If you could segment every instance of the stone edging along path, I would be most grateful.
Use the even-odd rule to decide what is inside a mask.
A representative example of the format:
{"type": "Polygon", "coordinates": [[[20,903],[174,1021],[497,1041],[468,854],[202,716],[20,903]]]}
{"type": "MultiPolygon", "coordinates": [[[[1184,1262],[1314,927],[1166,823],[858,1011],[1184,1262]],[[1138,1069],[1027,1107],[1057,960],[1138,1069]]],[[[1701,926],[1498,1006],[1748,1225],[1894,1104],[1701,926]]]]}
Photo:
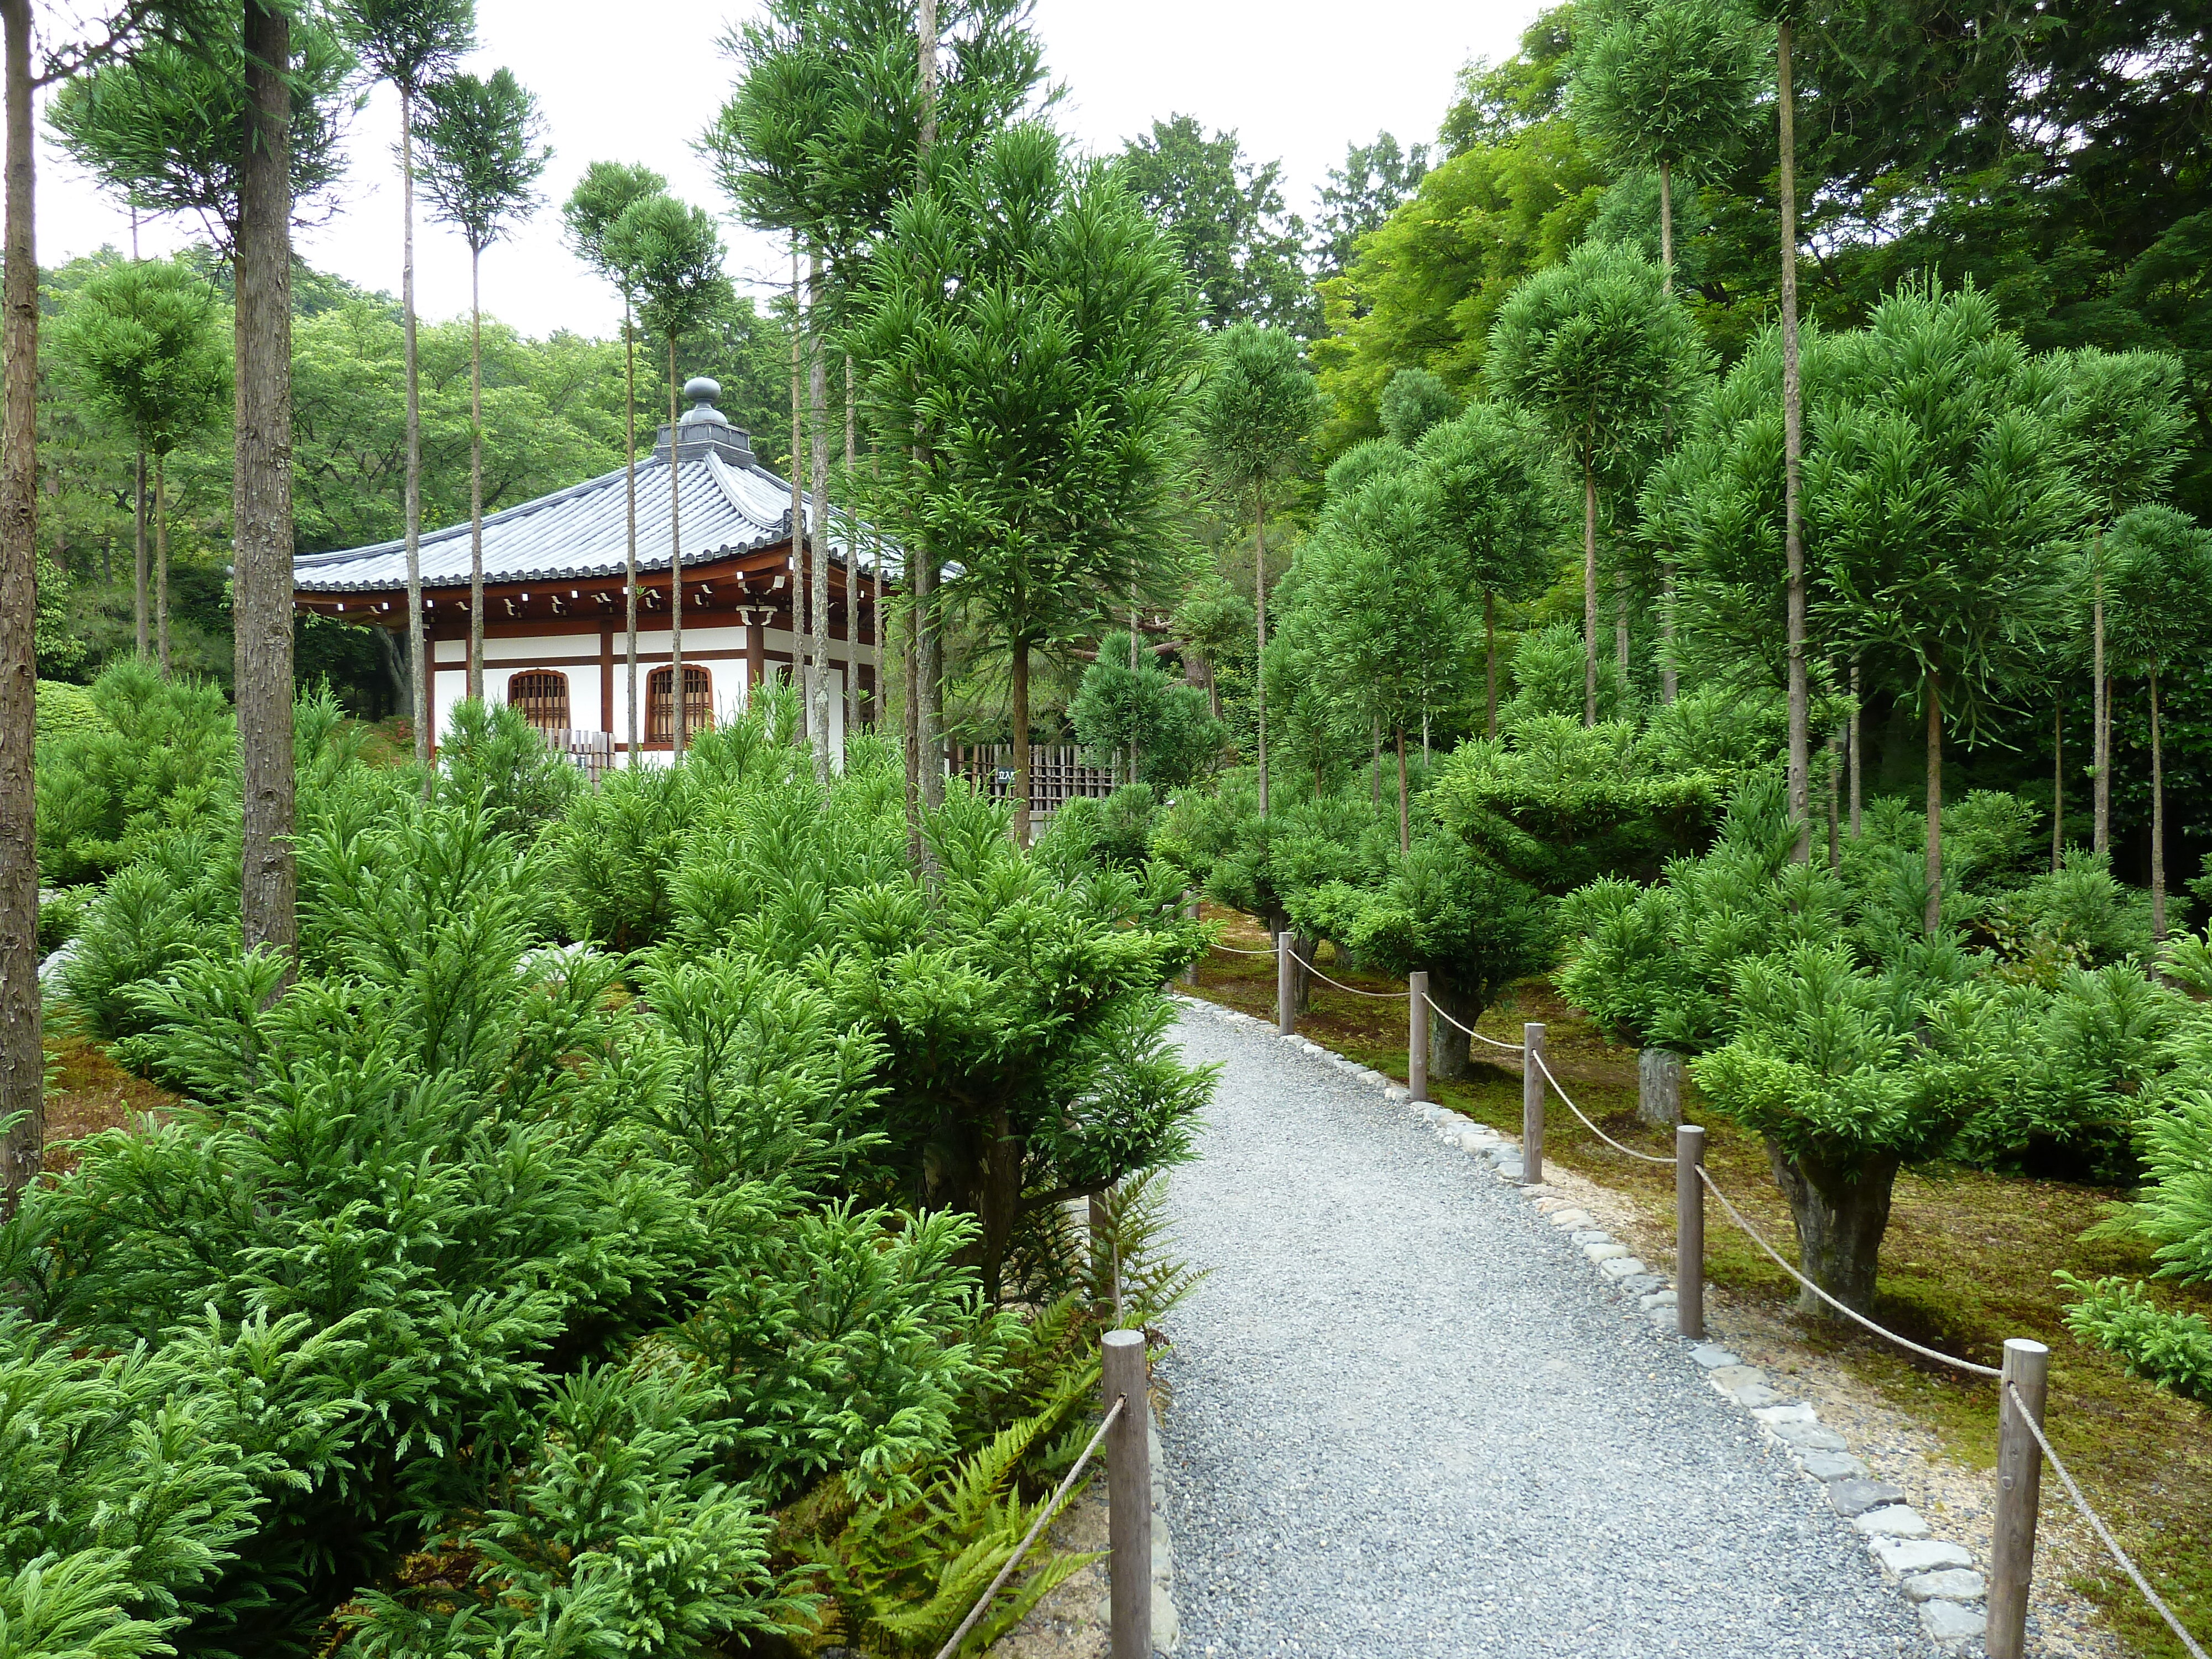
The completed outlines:
{"type": "MultiPolygon", "coordinates": [[[[1679,1340],[1687,1361],[1716,1390],[1746,1410],[1768,1436],[1784,1446],[1808,1479],[1822,1484],[1832,1505],[1864,1540],[1883,1577],[1916,1606],[1923,1632],[1944,1652],[1978,1654],[1984,1628],[1984,1580],[1967,1547],[1931,1537],[1929,1526],[1896,1486],[1871,1480],[1841,1435],[1820,1422],[1814,1407],[1788,1400],[1763,1371],[1717,1345],[1679,1340]]],[[[1554,1188],[1543,1185],[1518,1188],[1522,1171],[1517,1140],[1441,1105],[1412,1102],[1406,1086],[1301,1036],[1277,1040],[1370,1086],[1430,1123],[1440,1139],[1492,1167],[1498,1180],[1515,1186],[1590,1264],[1605,1286],[1634,1301],[1663,1335],[1674,1336],[1674,1293],[1667,1277],[1650,1268],[1554,1188]]],[[[1222,1005],[1184,995],[1179,1001],[1274,1037],[1274,1024],[1222,1005]]]]}

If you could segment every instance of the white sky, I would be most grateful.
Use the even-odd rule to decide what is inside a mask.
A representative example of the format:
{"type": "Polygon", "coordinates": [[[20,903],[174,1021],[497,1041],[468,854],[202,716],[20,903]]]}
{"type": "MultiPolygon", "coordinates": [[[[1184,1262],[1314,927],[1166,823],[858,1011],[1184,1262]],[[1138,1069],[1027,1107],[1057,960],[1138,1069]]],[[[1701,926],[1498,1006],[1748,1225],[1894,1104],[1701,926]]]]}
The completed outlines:
{"type": "MultiPolygon", "coordinates": [[[[1387,129],[1407,143],[1431,137],[1468,57],[1504,58],[1539,8],[1538,0],[1364,0],[1350,15],[1337,0],[1037,0],[1036,18],[1052,77],[1068,88],[1058,120],[1085,147],[1104,153],[1170,112],[1193,113],[1210,130],[1235,128],[1249,156],[1285,161],[1287,206],[1313,219],[1315,193],[1347,146],[1387,129]]],[[[754,9],[744,0],[717,8],[653,0],[615,9],[582,0],[478,0],[480,51],[470,68],[509,67],[541,100],[556,155],[544,184],[546,204],[512,241],[486,253],[485,309],[534,336],[562,327],[604,335],[619,318],[612,296],[570,256],[559,236],[557,206],[590,161],[643,161],[667,174],[676,192],[720,214],[727,209],[691,144],[728,94],[732,65],[717,44],[730,23],[754,9]]],[[[299,252],[314,265],[397,295],[400,276],[400,203],[395,166],[397,102],[381,88],[354,124],[346,148],[351,164],[335,219],[299,234],[299,252]]],[[[39,255],[47,266],[130,238],[128,218],[48,144],[39,184],[39,255]]],[[[467,303],[466,248],[453,231],[418,219],[418,301],[426,317],[465,314],[467,303]]],[[[787,281],[787,263],[766,240],[726,222],[735,276],[787,281]]],[[[195,224],[158,222],[141,227],[142,249],[156,253],[196,238],[195,224]]]]}

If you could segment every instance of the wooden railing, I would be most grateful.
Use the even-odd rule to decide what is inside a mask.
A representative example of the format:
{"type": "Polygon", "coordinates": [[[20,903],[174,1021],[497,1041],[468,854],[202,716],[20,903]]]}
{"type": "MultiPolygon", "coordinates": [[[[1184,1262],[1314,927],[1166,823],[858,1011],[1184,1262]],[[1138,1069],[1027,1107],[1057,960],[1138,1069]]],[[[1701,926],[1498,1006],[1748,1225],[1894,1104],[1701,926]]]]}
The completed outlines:
{"type": "MultiPolygon", "coordinates": [[[[1033,817],[1048,817],[1068,799],[1082,797],[1103,798],[1115,792],[1114,775],[1110,769],[1083,763],[1080,750],[1074,746],[1031,744],[1030,811],[1033,817]]],[[[948,745],[948,765],[951,775],[965,779],[994,800],[1010,797],[1015,778],[1015,752],[1012,744],[972,745],[948,745]]]]}

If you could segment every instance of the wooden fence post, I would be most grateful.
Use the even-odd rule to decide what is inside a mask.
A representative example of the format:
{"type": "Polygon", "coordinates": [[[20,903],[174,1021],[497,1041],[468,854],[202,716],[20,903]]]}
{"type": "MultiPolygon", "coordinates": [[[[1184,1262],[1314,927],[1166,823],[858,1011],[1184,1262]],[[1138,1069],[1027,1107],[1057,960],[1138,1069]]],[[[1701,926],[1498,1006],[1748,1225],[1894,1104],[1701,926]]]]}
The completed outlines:
{"type": "Polygon", "coordinates": [[[1676,1310],[1678,1334],[1697,1340],[1704,1339],[1705,1235],[1704,1188],[1700,1176],[1705,1132],[1700,1125],[1678,1125],[1675,1135],[1675,1165],[1677,1211],[1676,1310]]]}
{"type": "Polygon", "coordinates": [[[1987,1607],[1986,1651],[1990,1659],[2021,1659],[2025,1652],[2025,1626],[2032,1578],[2042,1466],[2040,1452],[2013,1397],[2014,1389],[2038,1425],[2045,1420],[2049,1351],[2044,1344],[2026,1339],[2008,1339],[2004,1343],[1999,1391],[1997,1490],[1987,1607]]]}
{"type": "Polygon", "coordinates": [[[1429,1009],[1427,1000],[1429,974],[1424,969],[1408,974],[1408,1043],[1407,1068],[1409,1098],[1416,1103],[1429,1100],[1429,1009]]]}
{"type": "Polygon", "coordinates": [[[1528,1185],[1540,1184],[1544,1176],[1542,1165],[1546,1082],[1540,1061],[1544,1050],[1545,1026],[1543,1023],[1524,1023],[1522,1166],[1522,1183],[1528,1185]]]}
{"type": "Polygon", "coordinates": [[[1277,999],[1279,1034],[1286,1036],[1295,1033],[1295,1018],[1292,993],[1293,975],[1291,932],[1286,929],[1275,936],[1278,971],[1277,999]]]}
{"type": "Polygon", "coordinates": [[[1117,1398],[1126,1401],[1123,1412],[1107,1436],[1109,1516],[1110,1659],[1152,1659],[1152,1548],[1148,1377],[1145,1337],[1141,1331],[1112,1330],[1102,1336],[1103,1404],[1109,1410],[1117,1398]]]}

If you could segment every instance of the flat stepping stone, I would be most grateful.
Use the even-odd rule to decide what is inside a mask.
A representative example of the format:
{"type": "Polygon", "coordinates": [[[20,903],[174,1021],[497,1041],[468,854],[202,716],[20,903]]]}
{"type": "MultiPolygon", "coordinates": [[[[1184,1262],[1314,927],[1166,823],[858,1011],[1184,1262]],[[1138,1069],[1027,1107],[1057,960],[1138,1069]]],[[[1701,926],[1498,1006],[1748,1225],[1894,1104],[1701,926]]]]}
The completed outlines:
{"type": "Polygon", "coordinates": [[[1738,1388],[1753,1383],[1764,1383],[1766,1380],[1765,1373],[1757,1367],[1739,1364],[1713,1368],[1706,1373],[1708,1381],[1724,1394],[1731,1394],[1738,1388]]]}
{"type": "Polygon", "coordinates": [[[1741,1361],[1735,1354],[1719,1346],[1711,1344],[1700,1344],[1689,1350],[1689,1358],[1697,1364],[1709,1369],[1740,1364],[1741,1361]]]}
{"type": "MultiPolygon", "coordinates": [[[[1815,1480],[1829,1481],[1863,1475],[1863,1467],[1858,1459],[1844,1453],[1830,1451],[1804,1450],[1798,1454],[1798,1462],[1815,1480]]],[[[1877,1553],[1890,1540],[1881,1540],[1876,1544],[1877,1553]]]]}
{"type": "Polygon", "coordinates": [[[1852,1518],[1851,1524],[1856,1529],[1867,1535],[1900,1538],[1924,1538],[1929,1531],[1927,1521],[1909,1506],[1902,1504],[1893,1504],[1863,1513],[1852,1518]]]}
{"type": "Polygon", "coordinates": [[[1677,1291],[1671,1288],[1650,1292],[1640,1297],[1639,1306],[1647,1312],[1662,1310],[1673,1310],[1677,1305],[1677,1291]]]}
{"type": "MultiPolygon", "coordinates": [[[[1599,1262],[1600,1273],[1609,1279],[1620,1282],[1640,1277],[1649,1277],[1649,1271],[1640,1260],[1631,1255],[1623,1255],[1607,1258],[1599,1262]]],[[[1585,1247],[1586,1251],[1604,1247],[1585,1247]]]]}
{"type": "Polygon", "coordinates": [[[1614,1242],[1609,1234],[1598,1230],[1586,1228],[1571,1232],[1570,1236],[1571,1242],[1579,1246],[1614,1242]]]}
{"type": "Polygon", "coordinates": [[[1842,1452],[1847,1449],[1848,1443],[1840,1434],[1814,1421],[1786,1420],[1768,1425],[1775,1436],[1788,1444],[1808,1450],[1842,1452]]]}
{"type": "Polygon", "coordinates": [[[1547,1218],[1553,1226],[1570,1231],[1591,1228],[1593,1219],[1584,1210],[1570,1207],[1553,1211],[1547,1218]]]}
{"type": "Polygon", "coordinates": [[[1986,1597],[1986,1584],[1981,1574],[1967,1569],[1954,1568],[1905,1578],[1902,1588],[1909,1599],[1917,1602],[1942,1600],[1961,1602],[1981,1601],[1986,1597]]]}
{"type": "Polygon", "coordinates": [[[1931,1640],[1948,1648],[1980,1639],[1986,1631],[1986,1617],[1980,1609],[1955,1602],[1938,1600],[1925,1602],[1919,1607],[1923,1629],[1931,1640]]]}
{"type": "Polygon", "coordinates": [[[1901,1488],[1890,1484],[1858,1478],[1845,1478],[1832,1481],[1827,1487],[1831,1503],[1838,1513],[1851,1517],[1888,1505],[1901,1504],[1906,1496],[1901,1488]]]}
{"type": "Polygon", "coordinates": [[[1627,1248],[1616,1243],[1609,1243],[1584,1245],[1581,1249],[1585,1257],[1595,1263],[1628,1257],[1627,1248]]]}
{"type": "Polygon", "coordinates": [[[1946,1540],[1875,1538],[1870,1547],[1872,1555],[1885,1570],[1898,1576],[1926,1573],[1949,1567],[1971,1567],[1973,1557],[1964,1547],[1946,1540]]]}

